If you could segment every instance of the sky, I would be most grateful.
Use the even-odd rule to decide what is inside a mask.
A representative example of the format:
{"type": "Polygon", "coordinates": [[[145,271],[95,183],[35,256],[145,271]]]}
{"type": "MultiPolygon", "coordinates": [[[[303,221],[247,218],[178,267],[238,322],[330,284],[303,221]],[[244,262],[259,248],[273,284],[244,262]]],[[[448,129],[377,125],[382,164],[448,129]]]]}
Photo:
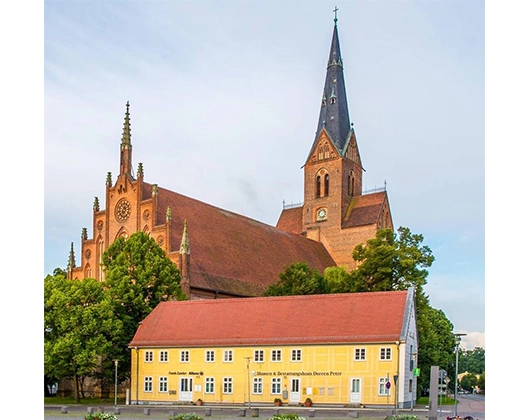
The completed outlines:
{"type": "Polygon", "coordinates": [[[354,125],[364,168],[364,189],[387,187],[394,227],[405,226],[422,235],[436,258],[427,278],[426,292],[433,307],[442,310],[454,326],[454,332],[467,334],[461,342],[465,349],[485,346],[485,3],[477,0],[275,1],[44,1],[43,108],[44,238],[43,277],[58,267],[65,269],[72,241],[79,262],[81,228],[92,238],[92,207],[95,196],[104,204],[106,173],[119,174],[119,151],[126,101],[130,103],[134,171],[142,162],[146,181],[275,226],[284,203],[303,202],[303,166],[315,135],[336,6],[350,117],[354,125]]]}

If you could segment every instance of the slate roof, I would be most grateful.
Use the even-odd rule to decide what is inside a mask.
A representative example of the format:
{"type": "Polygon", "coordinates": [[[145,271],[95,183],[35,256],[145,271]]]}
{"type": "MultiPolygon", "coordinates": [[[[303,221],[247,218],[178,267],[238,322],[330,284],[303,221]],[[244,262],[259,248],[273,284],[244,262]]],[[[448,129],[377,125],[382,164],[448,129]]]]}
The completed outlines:
{"type": "Polygon", "coordinates": [[[171,208],[172,219],[171,236],[171,251],[179,251],[185,219],[187,222],[190,251],[190,269],[191,287],[230,293],[236,296],[254,296],[261,295],[269,285],[279,281],[279,275],[289,264],[305,261],[312,268],[322,273],[325,268],[336,264],[323,245],[318,242],[286,232],[266,224],[163,188],[158,187],[158,210],[157,219],[160,224],[165,220],[167,206],[171,208]]]}
{"type": "Polygon", "coordinates": [[[409,295],[413,289],[406,291],[375,292],[317,295],[225,299],[162,302],[142,321],[129,346],[134,347],[182,347],[264,345],[289,345],[347,343],[378,343],[398,341],[406,332],[406,319],[413,301],[409,295]]]}

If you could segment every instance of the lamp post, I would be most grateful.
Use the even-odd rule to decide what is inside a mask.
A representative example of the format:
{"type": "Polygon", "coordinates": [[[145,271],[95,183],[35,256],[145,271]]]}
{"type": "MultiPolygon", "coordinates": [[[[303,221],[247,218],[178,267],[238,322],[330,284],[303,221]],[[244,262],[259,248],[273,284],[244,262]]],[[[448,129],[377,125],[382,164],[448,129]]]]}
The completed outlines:
{"type": "Polygon", "coordinates": [[[115,393],[114,391],[115,396],[115,400],[114,405],[117,406],[117,376],[118,360],[114,360],[115,370],[115,393]]]}
{"type": "Polygon", "coordinates": [[[458,385],[458,363],[459,349],[459,345],[461,341],[461,337],[468,335],[464,333],[454,333],[456,345],[455,348],[456,355],[455,372],[455,381],[454,402],[454,417],[458,416],[457,415],[457,405],[458,385]]]}
{"type": "Polygon", "coordinates": [[[251,406],[250,391],[251,391],[250,378],[250,373],[249,366],[251,357],[245,357],[246,361],[247,370],[248,394],[248,407],[250,410],[251,406]]]}

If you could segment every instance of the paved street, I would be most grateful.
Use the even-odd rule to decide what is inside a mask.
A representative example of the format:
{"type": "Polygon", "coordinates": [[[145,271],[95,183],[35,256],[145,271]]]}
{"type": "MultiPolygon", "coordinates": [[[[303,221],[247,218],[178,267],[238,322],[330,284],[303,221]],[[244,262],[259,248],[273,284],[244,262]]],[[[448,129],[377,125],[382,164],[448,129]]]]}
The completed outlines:
{"type": "MultiPolygon", "coordinates": [[[[171,414],[177,414],[189,412],[194,412],[200,415],[205,419],[220,420],[235,420],[244,417],[252,417],[250,411],[246,407],[194,406],[159,406],[155,405],[145,406],[119,406],[120,413],[117,420],[131,420],[168,419],[171,414]]],[[[344,420],[358,417],[367,420],[383,420],[387,415],[392,414],[392,408],[364,409],[313,406],[312,408],[283,406],[278,409],[280,413],[294,412],[307,419],[344,420]]],[[[461,417],[471,416],[476,420],[485,420],[485,397],[480,395],[459,395],[459,402],[457,412],[461,417]]],[[[68,406],[67,413],[61,413],[62,406],[44,406],[44,420],[82,420],[87,411],[88,406],[68,406]]],[[[273,414],[277,408],[266,405],[266,407],[258,407],[258,419],[265,420],[273,414]]],[[[449,416],[454,416],[454,405],[448,406],[441,406],[439,420],[445,420],[449,416]]],[[[421,420],[426,419],[428,414],[427,407],[417,406],[412,412],[421,420]]],[[[114,406],[103,406],[103,411],[113,413],[114,406]]],[[[411,413],[411,410],[399,410],[400,413],[411,413]]],[[[99,411],[100,407],[94,406],[94,411],[99,411]]]]}

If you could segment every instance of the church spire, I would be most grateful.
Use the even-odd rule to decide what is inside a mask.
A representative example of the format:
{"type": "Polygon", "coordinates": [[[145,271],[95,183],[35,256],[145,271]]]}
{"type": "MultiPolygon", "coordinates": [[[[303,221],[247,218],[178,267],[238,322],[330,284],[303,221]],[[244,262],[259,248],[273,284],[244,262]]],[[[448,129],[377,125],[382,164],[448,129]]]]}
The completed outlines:
{"type": "Polygon", "coordinates": [[[126,174],[132,177],[132,154],[131,131],[130,123],[129,104],[127,100],[125,117],[124,119],[123,130],[120,148],[121,149],[120,170],[120,175],[126,174]]]}
{"type": "Polygon", "coordinates": [[[324,127],[339,151],[342,152],[347,141],[350,130],[350,124],[343,70],[343,64],[340,49],[337,22],[337,7],[335,11],[334,25],[325,81],[324,90],[317,127],[315,141],[319,136],[324,127]]]}

